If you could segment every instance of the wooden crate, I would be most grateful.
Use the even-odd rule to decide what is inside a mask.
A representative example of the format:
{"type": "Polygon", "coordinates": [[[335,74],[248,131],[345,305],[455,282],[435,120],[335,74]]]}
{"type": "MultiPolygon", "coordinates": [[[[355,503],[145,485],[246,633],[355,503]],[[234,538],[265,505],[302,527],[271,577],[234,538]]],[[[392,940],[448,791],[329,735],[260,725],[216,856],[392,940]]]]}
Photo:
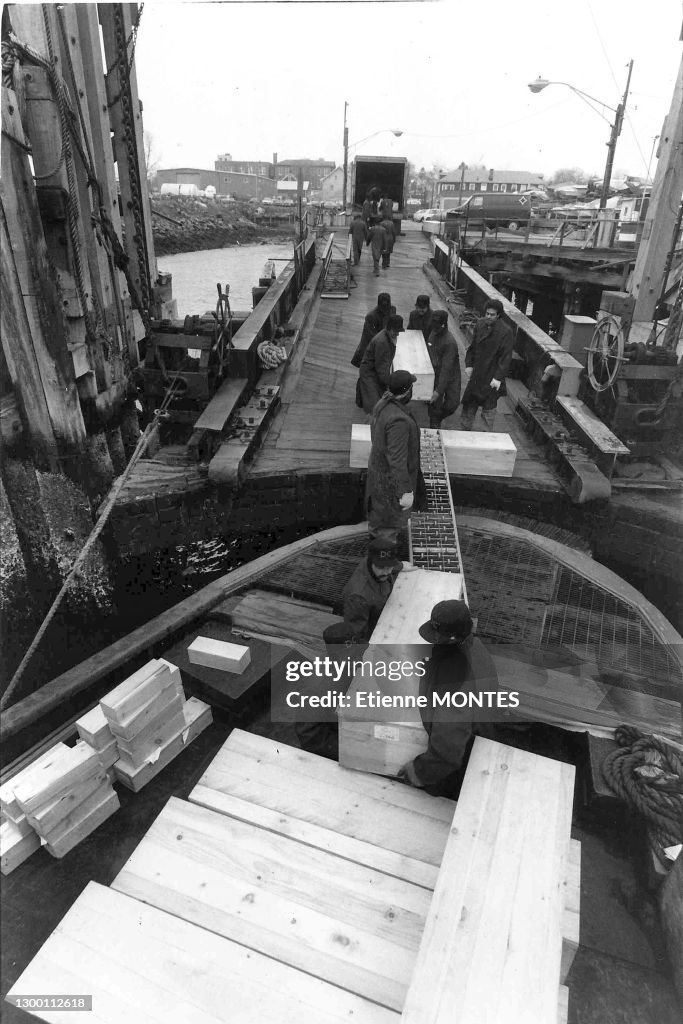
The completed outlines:
{"type": "Polygon", "coordinates": [[[188,656],[191,663],[237,674],[241,674],[250,663],[250,651],[248,646],[230,643],[202,636],[198,636],[188,647],[188,656]]]}
{"type": "Polygon", "coordinates": [[[186,745],[194,740],[212,721],[211,709],[207,704],[195,698],[190,698],[183,707],[184,729],[158,749],[158,755],[154,761],[148,761],[139,767],[123,766],[120,759],[113,767],[117,780],[136,793],[150,781],[177,756],[182,752],[186,745]]]}
{"type": "Polygon", "coordinates": [[[434,371],[422,330],[406,330],[398,334],[396,349],[392,370],[408,370],[416,376],[417,380],[413,386],[413,400],[424,401],[429,401],[434,391],[434,371]]]}
{"type": "MultiPolygon", "coordinates": [[[[510,436],[504,433],[481,431],[440,430],[448,472],[456,475],[512,477],[514,470],[517,450],[510,436]]],[[[371,447],[370,424],[352,424],[349,468],[367,468],[371,447]]]]}
{"type": "MultiPolygon", "coordinates": [[[[418,708],[408,711],[380,710],[359,706],[361,693],[379,689],[400,697],[417,696],[419,691],[418,675],[403,676],[399,681],[382,684],[381,680],[371,683],[367,674],[355,677],[348,692],[351,707],[339,710],[339,761],[344,767],[395,776],[405,764],[427,749],[427,738],[418,708]]],[[[389,598],[380,616],[363,659],[375,662],[391,660],[414,662],[429,656],[430,647],[418,632],[419,626],[429,619],[434,604],[445,599],[463,599],[463,577],[459,574],[416,569],[399,575],[389,598]]]]}

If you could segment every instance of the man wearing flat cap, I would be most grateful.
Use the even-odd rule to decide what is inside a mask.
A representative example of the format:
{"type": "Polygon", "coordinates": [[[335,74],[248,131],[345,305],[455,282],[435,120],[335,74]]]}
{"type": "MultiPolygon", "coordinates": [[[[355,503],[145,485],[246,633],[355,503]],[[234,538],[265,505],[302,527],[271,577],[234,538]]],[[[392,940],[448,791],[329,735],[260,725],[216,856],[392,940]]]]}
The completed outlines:
{"type": "MultiPolygon", "coordinates": [[[[421,711],[428,738],[427,750],[402,767],[399,777],[410,785],[426,789],[430,794],[457,799],[475,729],[466,711],[460,712],[432,700],[435,693],[440,697],[458,691],[497,690],[497,674],[493,661],[482,643],[473,633],[473,621],[467,604],[460,600],[444,600],[434,606],[429,620],[419,628],[420,635],[433,646],[425,675],[420,682],[420,694],[427,696],[427,708],[421,711]]],[[[484,725],[477,725],[476,732],[489,735],[492,731],[484,725]]]]}
{"type": "Polygon", "coordinates": [[[413,567],[402,562],[398,557],[396,544],[382,537],[377,537],[370,540],[367,553],[354,571],[343,591],[344,620],[350,631],[357,640],[369,640],[387,600],[390,595],[399,572],[413,567]]]}
{"type": "Polygon", "coordinates": [[[422,482],[420,470],[420,430],[409,406],[416,377],[408,371],[399,369],[391,372],[387,389],[373,409],[371,424],[371,451],[369,459],[366,496],[370,537],[379,536],[406,545],[408,516],[415,503],[418,486],[422,482]]]}
{"type": "Polygon", "coordinates": [[[442,420],[453,414],[460,403],[461,383],[461,374],[459,350],[455,339],[448,329],[448,313],[444,310],[435,310],[432,314],[432,328],[428,343],[428,349],[434,369],[434,390],[428,405],[430,428],[439,429],[442,420]]]}

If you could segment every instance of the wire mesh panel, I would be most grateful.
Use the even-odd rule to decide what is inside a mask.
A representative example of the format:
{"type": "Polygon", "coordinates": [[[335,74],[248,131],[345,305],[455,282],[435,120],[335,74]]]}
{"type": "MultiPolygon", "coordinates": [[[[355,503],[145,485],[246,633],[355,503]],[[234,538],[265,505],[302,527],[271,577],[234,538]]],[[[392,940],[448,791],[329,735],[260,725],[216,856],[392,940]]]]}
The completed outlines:
{"type": "Polygon", "coordinates": [[[681,684],[680,664],[667,645],[657,636],[636,607],[618,598],[571,569],[561,566],[557,572],[553,594],[549,602],[541,641],[543,647],[566,647],[586,660],[595,662],[602,667],[646,677],[655,684],[681,684]]]}

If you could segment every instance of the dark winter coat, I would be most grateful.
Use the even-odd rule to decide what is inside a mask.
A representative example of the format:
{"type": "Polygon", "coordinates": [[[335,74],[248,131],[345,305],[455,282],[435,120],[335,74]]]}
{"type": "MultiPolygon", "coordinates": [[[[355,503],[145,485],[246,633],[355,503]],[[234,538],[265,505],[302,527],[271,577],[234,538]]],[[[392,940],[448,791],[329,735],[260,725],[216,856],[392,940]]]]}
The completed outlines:
{"type": "Polygon", "coordinates": [[[367,226],[362,219],[354,219],[351,224],[348,232],[352,237],[354,245],[360,248],[368,241],[369,234],[367,226]]]}
{"type": "Polygon", "coordinates": [[[441,697],[450,692],[473,690],[498,690],[498,678],[493,660],[481,641],[475,636],[459,645],[436,645],[432,649],[426,673],[420,681],[420,694],[427,697],[427,707],[421,710],[424,726],[429,738],[427,751],[414,759],[413,767],[421,784],[426,787],[438,786],[447,788],[450,782],[455,782],[463,769],[468,745],[475,731],[485,734],[490,727],[482,725],[473,726],[466,710],[460,711],[447,706],[433,706],[433,694],[437,693],[441,697]]]}
{"type": "Polygon", "coordinates": [[[392,219],[383,219],[380,225],[385,231],[386,235],[386,239],[384,251],[388,253],[392,253],[394,248],[395,236],[395,231],[392,219]]]}
{"type": "Polygon", "coordinates": [[[370,414],[388,386],[391,369],[396,349],[396,343],[389,335],[387,331],[383,330],[373,337],[366,349],[361,362],[359,374],[359,388],[363,411],[370,414]]]}
{"type": "Polygon", "coordinates": [[[401,529],[405,519],[398,501],[403,494],[411,492],[415,495],[418,490],[418,480],[420,473],[420,430],[411,410],[387,392],[381,398],[374,410],[371,425],[371,451],[368,465],[367,496],[373,522],[389,529],[401,529]]]}
{"type": "Polygon", "coordinates": [[[498,396],[506,395],[505,380],[510,368],[513,348],[513,337],[510,329],[500,318],[494,321],[483,319],[477,323],[472,343],[466,354],[466,367],[472,367],[473,371],[463,395],[463,405],[470,400],[482,403],[492,395],[491,380],[495,378],[501,382],[501,387],[498,391],[498,396]]]}
{"type": "Polygon", "coordinates": [[[428,348],[435,372],[434,391],[438,392],[439,398],[435,405],[443,407],[443,417],[453,414],[460,401],[461,385],[461,373],[459,353],[457,343],[452,334],[447,329],[439,332],[433,330],[430,335],[428,348]]]}
{"type": "Polygon", "coordinates": [[[388,218],[391,222],[393,215],[393,200],[389,197],[383,197],[379,205],[378,209],[383,218],[388,218]]]}
{"type": "Polygon", "coordinates": [[[426,312],[422,313],[415,309],[410,312],[407,330],[422,330],[426,342],[428,341],[432,327],[432,310],[428,307],[426,312]]]}
{"type": "Polygon", "coordinates": [[[383,580],[378,579],[373,573],[367,559],[363,559],[359,564],[348,581],[342,593],[344,614],[344,619],[358,640],[365,640],[369,639],[376,625],[380,615],[393,588],[398,572],[383,580]]]}
{"type": "Polygon", "coordinates": [[[374,260],[379,260],[382,254],[386,250],[387,242],[387,234],[385,229],[381,223],[373,225],[370,229],[370,238],[369,242],[374,260]]]}
{"type": "Polygon", "coordinates": [[[351,364],[360,368],[361,361],[369,343],[375,335],[387,327],[389,316],[396,313],[396,307],[391,305],[389,311],[383,311],[377,306],[367,314],[365,318],[360,341],[351,360],[351,364]]]}

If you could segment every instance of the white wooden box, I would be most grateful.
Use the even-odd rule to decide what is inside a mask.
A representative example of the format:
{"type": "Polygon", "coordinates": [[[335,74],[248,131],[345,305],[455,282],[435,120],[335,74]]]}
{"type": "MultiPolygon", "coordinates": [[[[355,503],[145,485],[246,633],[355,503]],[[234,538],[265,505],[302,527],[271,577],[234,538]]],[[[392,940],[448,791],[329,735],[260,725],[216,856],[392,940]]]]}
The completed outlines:
{"type": "Polygon", "coordinates": [[[429,401],[434,391],[434,372],[422,330],[406,330],[398,334],[396,350],[393,363],[393,370],[408,370],[418,378],[413,387],[413,400],[429,401]]]}
{"type": "Polygon", "coordinates": [[[513,474],[517,450],[509,434],[496,432],[476,431],[442,430],[441,434],[448,472],[461,475],[512,477],[513,474]]]}
{"type": "MultiPolygon", "coordinates": [[[[517,450],[509,434],[496,432],[475,431],[440,430],[448,472],[461,475],[510,477],[513,475],[517,450]]],[[[371,447],[370,425],[366,424],[353,424],[351,433],[350,468],[367,468],[371,447]]]]}
{"type": "Polygon", "coordinates": [[[200,636],[193,641],[188,648],[188,656],[191,663],[226,671],[236,674],[241,674],[250,663],[250,651],[249,647],[200,636]]]}

